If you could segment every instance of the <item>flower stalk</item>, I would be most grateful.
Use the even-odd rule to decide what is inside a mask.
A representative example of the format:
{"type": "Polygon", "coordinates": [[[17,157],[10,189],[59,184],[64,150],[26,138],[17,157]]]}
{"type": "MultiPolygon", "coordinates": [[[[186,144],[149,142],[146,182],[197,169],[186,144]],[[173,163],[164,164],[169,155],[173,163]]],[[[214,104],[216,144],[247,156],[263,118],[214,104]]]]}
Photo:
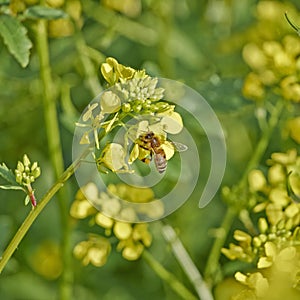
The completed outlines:
{"type": "Polygon", "coordinates": [[[212,250],[210,253],[207,263],[205,271],[205,276],[208,282],[214,282],[213,278],[215,277],[217,272],[219,268],[219,261],[221,254],[221,250],[224,245],[232,224],[236,215],[240,212],[240,208],[241,204],[231,200],[234,199],[238,196],[237,200],[241,200],[242,191],[244,190],[246,185],[249,172],[256,167],[257,167],[266,151],[271,138],[273,132],[278,123],[285,104],[283,100],[279,100],[272,110],[268,123],[268,127],[264,130],[261,137],[249,162],[245,170],[241,179],[235,188],[230,190],[226,198],[228,200],[229,206],[226,212],[222,222],[220,230],[221,234],[217,236],[213,244],[212,250]],[[238,190],[239,195],[236,194],[238,190]]]}

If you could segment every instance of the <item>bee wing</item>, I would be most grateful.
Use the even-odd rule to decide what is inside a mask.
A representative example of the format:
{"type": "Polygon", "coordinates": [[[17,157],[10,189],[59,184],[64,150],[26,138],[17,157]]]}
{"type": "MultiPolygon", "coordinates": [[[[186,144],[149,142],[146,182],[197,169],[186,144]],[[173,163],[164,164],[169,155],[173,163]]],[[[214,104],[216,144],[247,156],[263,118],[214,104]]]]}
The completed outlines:
{"type": "Polygon", "coordinates": [[[187,150],[188,148],[186,145],[178,142],[172,142],[173,145],[175,149],[179,152],[183,152],[187,150]]]}

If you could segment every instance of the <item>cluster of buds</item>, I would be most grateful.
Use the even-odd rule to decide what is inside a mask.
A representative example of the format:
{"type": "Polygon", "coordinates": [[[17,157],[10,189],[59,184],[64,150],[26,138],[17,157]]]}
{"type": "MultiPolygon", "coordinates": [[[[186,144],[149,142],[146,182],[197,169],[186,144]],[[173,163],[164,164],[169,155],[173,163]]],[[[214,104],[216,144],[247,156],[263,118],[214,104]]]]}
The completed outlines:
{"type": "MultiPolygon", "coordinates": [[[[248,175],[250,201],[252,204],[254,213],[265,212],[265,217],[260,217],[257,224],[258,234],[254,236],[240,230],[234,231],[234,238],[239,244],[231,243],[228,249],[223,248],[222,253],[230,259],[233,260],[237,259],[251,263],[255,262],[258,270],[270,270],[270,274],[276,273],[283,277],[287,275],[290,277],[289,288],[300,288],[298,275],[300,271],[300,253],[298,245],[300,240],[300,203],[298,202],[300,193],[300,157],[295,149],[291,149],[285,153],[273,153],[268,163],[269,165],[267,179],[261,170],[252,170],[248,175]]],[[[270,283],[271,278],[266,278],[258,272],[246,275],[237,272],[236,279],[248,287],[249,291],[259,298],[261,294],[269,293],[271,288],[270,283]],[[261,281],[252,279],[261,277],[265,278],[261,281]]]]}
{"type": "Polygon", "coordinates": [[[34,182],[36,178],[37,178],[41,175],[40,166],[39,168],[37,162],[34,162],[32,165],[27,155],[25,154],[23,158],[23,162],[19,161],[18,161],[16,170],[15,171],[16,178],[16,182],[20,184],[25,186],[30,184],[34,182]]]}
{"type": "MultiPolygon", "coordinates": [[[[74,251],[74,255],[86,265],[90,263],[96,266],[102,266],[106,262],[111,250],[111,239],[105,238],[113,236],[116,237],[118,241],[116,249],[122,252],[122,256],[128,260],[137,260],[141,255],[145,247],[150,247],[153,238],[148,230],[148,225],[144,223],[133,224],[138,220],[135,211],[129,207],[122,207],[119,198],[124,199],[129,202],[135,202],[148,203],[154,200],[154,195],[152,190],[147,188],[136,188],[125,184],[109,185],[106,192],[99,193],[97,187],[94,183],[89,183],[77,192],[75,199],[71,207],[70,213],[73,218],[78,219],[91,218],[90,223],[101,227],[104,231],[105,237],[96,234],[90,235],[88,241],[82,241],[75,246],[74,251]],[[93,203],[101,206],[100,212],[95,209],[93,203]]],[[[146,211],[140,211],[147,214],[151,217],[157,217],[163,213],[163,206],[159,212],[156,205],[151,211],[151,204],[146,211]]]]}
{"type": "Polygon", "coordinates": [[[25,205],[26,205],[31,201],[33,208],[37,205],[33,190],[31,184],[40,176],[41,172],[40,167],[39,167],[37,162],[31,163],[26,153],[23,157],[23,162],[19,161],[18,160],[16,171],[15,169],[15,174],[16,182],[25,188],[26,194],[27,192],[27,196],[25,199],[25,205]]]}

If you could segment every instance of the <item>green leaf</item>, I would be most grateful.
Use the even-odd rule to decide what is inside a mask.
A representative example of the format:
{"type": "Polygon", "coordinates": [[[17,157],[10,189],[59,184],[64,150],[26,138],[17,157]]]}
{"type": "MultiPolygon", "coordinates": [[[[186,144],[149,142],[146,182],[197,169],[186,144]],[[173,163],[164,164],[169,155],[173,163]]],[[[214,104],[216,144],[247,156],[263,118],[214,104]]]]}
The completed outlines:
{"type": "Polygon", "coordinates": [[[13,172],[9,169],[8,168],[5,164],[6,163],[2,163],[2,166],[0,163],[0,177],[4,178],[4,179],[12,185],[17,186],[18,184],[15,179],[15,176],[13,172]]]}
{"type": "Polygon", "coordinates": [[[24,191],[24,188],[20,186],[12,185],[0,185],[0,189],[11,190],[20,190],[24,191]]]}
{"type": "Polygon", "coordinates": [[[28,65],[30,53],[29,49],[33,46],[31,42],[27,35],[27,29],[15,18],[11,16],[3,14],[4,15],[0,15],[0,33],[3,38],[6,45],[9,51],[16,59],[24,69],[28,65]]]}
{"type": "Polygon", "coordinates": [[[67,15],[63,10],[39,5],[35,5],[37,6],[32,6],[25,10],[24,15],[26,18],[35,19],[43,19],[52,20],[56,19],[65,18],[67,17],[67,15]]]}

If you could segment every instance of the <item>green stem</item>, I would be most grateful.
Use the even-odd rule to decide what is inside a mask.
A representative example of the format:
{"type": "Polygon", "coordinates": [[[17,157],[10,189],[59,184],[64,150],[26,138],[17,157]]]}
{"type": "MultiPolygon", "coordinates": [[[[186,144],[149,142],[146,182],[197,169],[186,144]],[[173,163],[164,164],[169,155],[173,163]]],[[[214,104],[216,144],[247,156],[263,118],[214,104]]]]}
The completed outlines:
{"type": "Polygon", "coordinates": [[[228,234],[232,225],[234,219],[237,213],[237,211],[231,207],[228,207],[217,236],[213,244],[206,266],[205,271],[204,273],[206,278],[206,282],[212,285],[212,278],[216,273],[219,267],[219,261],[221,253],[221,250],[225,243],[228,234]]]}
{"type": "Polygon", "coordinates": [[[71,177],[80,164],[82,159],[88,154],[85,151],[83,154],[66,169],[56,182],[48,191],[42,198],[35,208],[32,209],[24,221],[7,247],[2,256],[0,262],[0,273],[1,273],[12,255],[20,243],[31,226],[35,220],[44,208],[56,193],[63,187],[65,182],[71,177]]]}
{"type": "Polygon", "coordinates": [[[184,299],[187,300],[196,300],[197,298],[179,281],[177,279],[174,275],[165,269],[151,254],[151,253],[144,249],[142,257],[159,277],[167,283],[168,283],[171,288],[180,296],[184,299]]]}
{"type": "MultiPolygon", "coordinates": [[[[87,55],[88,48],[85,41],[81,31],[79,29],[75,36],[76,42],[76,46],[84,71],[86,80],[88,87],[94,96],[98,95],[101,91],[101,87],[99,84],[97,73],[93,64],[91,60],[87,55]]],[[[104,58],[103,56],[103,60],[104,62],[104,58]]]]}
{"type": "MultiPolygon", "coordinates": [[[[43,99],[44,113],[46,132],[49,150],[50,160],[52,164],[56,179],[63,172],[64,166],[61,143],[60,140],[60,133],[58,121],[57,110],[55,100],[55,86],[52,79],[51,72],[47,31],[47,20],[40,20],[37,22],[36,35],[36,44],[40,65],[40,74],[43,90],[43,99]]],[[[63,189],[57,194],[61,219],[61,230],[62,234],[61,241],[61,247],[64,266],[61,278],[60,291],[60,299],[71,299],[72,283],[71,256],[70,235],[71,229],[68,212],[68,202],[69,196],[67,190],[63,189]]]]}
{"type": "MultiPolygon", "coordinates": [[[[276,105],[271,112],[268,124],[268,128],[266,128],[261,137],[249,162],[248,163],[246,168],[241,179],[237,185],[237,190],[241,191],[246,187],[248,175],[250,171],[258,166],[262,158],[266,151],[272,135],[274,130],[277,125],[285,104],[283,100],[279,100],[276,105]]],[[[222,223],[220,229],[220,233],[215,240],[206,265],[205,274],[206,280],[212,282],[215,275],[219,267],[219,261],[221,254],[221,250],[224,245],[226,240],[232,224],[236,215],[238,214],[239,210],[235,207],[233,202],[232,205],[228,207],[222,223]]],[[[236,190],[231,192],[236,194],[236,190]]]]}

